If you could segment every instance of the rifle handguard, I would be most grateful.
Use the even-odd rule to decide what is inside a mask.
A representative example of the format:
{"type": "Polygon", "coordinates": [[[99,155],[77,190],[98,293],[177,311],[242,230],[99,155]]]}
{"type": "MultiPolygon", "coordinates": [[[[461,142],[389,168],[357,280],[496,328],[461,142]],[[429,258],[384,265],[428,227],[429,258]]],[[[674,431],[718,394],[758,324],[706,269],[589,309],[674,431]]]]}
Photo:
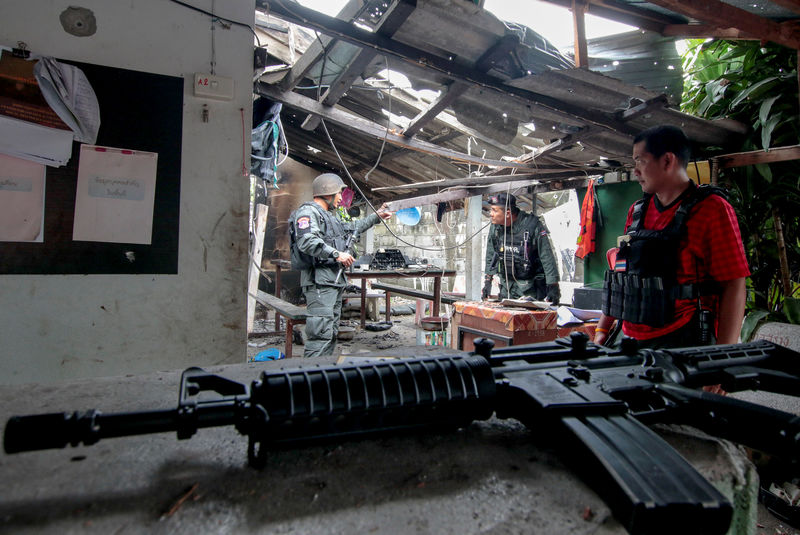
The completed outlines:
{"type": "Polygon", "coordinates": [[[251,406],[258,421],[249,422],[250,460],[257,467],[265,462],[263,446],[276,446],[285,444],[426,426],[462,427],[475,420],[488,419],[493,412],[496,390],[493,372],[486,359],[476,356],[453,356],[415,359],[388,360],[380,362],[347,366],[333,366],[262,373],[251,389],[251,406]]]}

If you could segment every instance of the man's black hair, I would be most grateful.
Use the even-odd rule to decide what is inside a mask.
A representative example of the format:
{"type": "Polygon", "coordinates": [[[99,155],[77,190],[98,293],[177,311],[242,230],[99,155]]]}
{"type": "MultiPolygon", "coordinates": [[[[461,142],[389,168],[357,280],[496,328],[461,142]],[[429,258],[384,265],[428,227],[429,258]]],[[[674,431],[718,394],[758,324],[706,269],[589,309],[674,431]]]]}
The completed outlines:
{"type": "Polygon", "coordinates": [[[691,157],[691,145],[689,139],[681,129],[677,127],[669,125],[663,125],[650,128],[638,134],[634,139],[634,144],[645,142],[645,149],[656,158],[660,158],[665,153],[670,152],[674,154],[683,167],[687,166],[691,157]]]}

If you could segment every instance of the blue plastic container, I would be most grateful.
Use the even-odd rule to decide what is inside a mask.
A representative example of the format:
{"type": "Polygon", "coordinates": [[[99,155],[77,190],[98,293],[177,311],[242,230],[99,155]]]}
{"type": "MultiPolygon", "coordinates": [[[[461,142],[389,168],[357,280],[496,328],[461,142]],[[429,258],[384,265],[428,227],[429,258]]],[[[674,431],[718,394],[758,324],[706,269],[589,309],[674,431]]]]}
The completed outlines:
{"type": "Polygon", "coordinates": [[[421,210],[417,207],[412,207],[399,210],[396,213],[397,221],[405,225],[414,226],[420,221],[421,217],[421,210]]]}
{"type": "Polygon", "coordinates": [[[262,351],[256,354],[253,359],[254,362],[259,362],[275,360],[284,359],[286,355],[277,348],[271,348],[262,351]]]}

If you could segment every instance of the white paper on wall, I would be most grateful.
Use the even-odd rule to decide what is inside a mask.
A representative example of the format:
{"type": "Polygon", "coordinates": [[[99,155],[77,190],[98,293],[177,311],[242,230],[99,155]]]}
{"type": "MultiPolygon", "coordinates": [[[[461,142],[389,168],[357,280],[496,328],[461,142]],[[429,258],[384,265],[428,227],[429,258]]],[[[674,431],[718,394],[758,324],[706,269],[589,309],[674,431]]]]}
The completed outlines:
{"type": "Polygon", "coordinates": [[[0,154],[0,241],[43,242],[44,195],[45,183],[45,166],[27,160],[0,154]]]}
{"type": "Polygon", "coordinates": [[[157,153],[87,145],[82,145],[80,153],[73,240],[124,243],[150,244],[152,240],[153,210],[156,179],[157,153]]]}

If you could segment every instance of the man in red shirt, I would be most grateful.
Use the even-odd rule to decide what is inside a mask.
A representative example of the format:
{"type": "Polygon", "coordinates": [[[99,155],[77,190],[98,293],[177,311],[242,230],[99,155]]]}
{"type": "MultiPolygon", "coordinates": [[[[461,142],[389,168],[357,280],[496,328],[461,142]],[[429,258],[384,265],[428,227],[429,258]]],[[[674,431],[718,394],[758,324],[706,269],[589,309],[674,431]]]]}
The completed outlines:
{"type": "Polygon", "coordinates": [[[626,225],[626,242],[622,244],[613,272],[608,275],[607,304],[595,335],[595,343],[604,343],[615,316],[623,319],[622,331],[625,335],[638,339],[640,347],[681,347],[712,343],[737,343],[745,309],[745,278],[750,274],[734,210],[724,198],[707,187],[698,187],[689,179],[686,170],[690,155],[690,142],[678,127],[660,126],[645,130],[635,138],[633,147],[634,173],[645,195],[629,209],[626,225]]]}

